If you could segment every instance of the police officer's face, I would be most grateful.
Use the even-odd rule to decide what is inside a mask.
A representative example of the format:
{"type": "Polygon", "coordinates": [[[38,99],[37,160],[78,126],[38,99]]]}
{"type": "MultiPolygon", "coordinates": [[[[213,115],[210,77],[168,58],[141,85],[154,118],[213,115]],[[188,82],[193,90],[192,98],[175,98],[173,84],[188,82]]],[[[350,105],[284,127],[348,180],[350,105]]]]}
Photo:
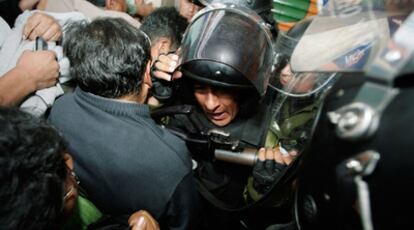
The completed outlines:
{"type": "Polygon", "coordinates": [[[209,120],[214,124],[218,126],[225,126],[229,124],[235,118],[239,111],[239,107],[234,93],[219,89],[214,89],[209,86],[199,84],[195,84],[195,89],[194,94],[197,101],[200,106],[209,120]]]}
{"type": "Polygon", "coordinates": [[[180,0],[179,9],[179,11],[180,15],[186,18],[188,22],[190,22],[192,18],[201,8],[201,7],[195,4],[194,4],[189,0],[180,0]]]}
{"type": "Polygon", "coordinates": [[[291,71],[290,64],[288,64],[281,70],[280,77],[280,82],[284,87],[291,88],[292,92],[297,93],[306,93],[310,91],[314,88],[315,82],[315,76],[309,73],[301,74],[296,74],[296,75],[291,71]]]}

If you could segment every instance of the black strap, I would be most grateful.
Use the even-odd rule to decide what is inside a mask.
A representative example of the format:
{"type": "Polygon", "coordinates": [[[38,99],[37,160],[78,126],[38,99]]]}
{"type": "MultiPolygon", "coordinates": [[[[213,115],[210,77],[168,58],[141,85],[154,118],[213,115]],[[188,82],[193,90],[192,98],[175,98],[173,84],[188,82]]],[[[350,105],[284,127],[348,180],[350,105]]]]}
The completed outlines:
{"type": "Polygon", "coordinates": [[[219,199],[206,188],[204,184],[199,180],[201,179],[196,178],[196,185],[198,190],[201,194],[208,202],[212,204],[216,207],[222,210],[231,212],[235,212],[245,210],[245,207],[239,208],[235,208],[232,206],[227,204],[219,199]]]}
{"type": "MultiPolygon", "coordinates": [[[[199,178],[195,178],[196,185],[198,190],[203,197],[210,203],[217,208],[224,211],[231,212],[243,212],[247,210],[251,209],[272,199],[270,197],[273,193],[274,188],[275,190],[274,183],[272,188],[263,195],[263,197],[258,200],[248,204],[242,207],[235,208],[234,206],[230,205],[227,204],[216,197],[203,183],[199,178]]],[[[275,183],[279,183],[280,179],[281,181],[285,175],[288,171],[293,170],[297,165],[298,160],[296,160],[289,165],[288,164],[280,176],[275,182],[275,183]]]]}

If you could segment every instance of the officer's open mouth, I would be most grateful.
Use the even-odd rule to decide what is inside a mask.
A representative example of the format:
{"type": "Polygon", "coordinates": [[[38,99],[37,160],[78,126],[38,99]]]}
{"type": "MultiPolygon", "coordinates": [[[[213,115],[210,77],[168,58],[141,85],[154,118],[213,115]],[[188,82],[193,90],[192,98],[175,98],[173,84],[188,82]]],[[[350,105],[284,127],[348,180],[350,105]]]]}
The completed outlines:
{"type": "Polygon", "coordinates": [[[225,117],[225,113],[223,112],[219,112],[221,113],[209,113],[208,116],[213,120],[223,120],[225,117]]]}

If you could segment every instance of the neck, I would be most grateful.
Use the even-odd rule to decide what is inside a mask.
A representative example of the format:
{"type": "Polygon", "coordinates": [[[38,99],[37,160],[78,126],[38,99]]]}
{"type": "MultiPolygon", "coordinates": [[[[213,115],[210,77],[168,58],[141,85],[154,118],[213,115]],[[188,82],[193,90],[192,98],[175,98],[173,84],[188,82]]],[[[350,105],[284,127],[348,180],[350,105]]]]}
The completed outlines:
{"type": "Polygon", "coordinates": [[[146,98],[139,94],[140,95],[131,94],[130,95],[126,95],[118,98],[116,99],[122,101],[129,103],[133,103],[144,104],[146,100],[146,98]]]}

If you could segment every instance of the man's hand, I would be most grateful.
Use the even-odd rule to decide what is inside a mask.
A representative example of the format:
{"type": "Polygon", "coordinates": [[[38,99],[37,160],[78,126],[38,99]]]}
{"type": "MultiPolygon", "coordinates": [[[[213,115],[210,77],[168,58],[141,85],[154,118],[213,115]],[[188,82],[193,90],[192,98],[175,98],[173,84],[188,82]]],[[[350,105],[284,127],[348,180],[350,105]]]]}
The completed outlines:
{"type": "Polygon", "coordinates": [[[153,65],[153,76],[154,76],[159,79],[163,79],[164,80],[169,81],[180,78],[183,74],[179,71],[174,71],[178,65],[178,59],[179,59],[178,55],[174,54],[170,54],[166,55],[165,54],[161,54],[158,58],[153,65]]]}
{"type": "Polygon", "coordinates": [[[255,165],[253,169],[253,185],[256,190],[260,193],[264,193],[268,191],[275,182],[282,176],[286,166],[290,164],[293,160],[297,154],[295,151],[291,151],[291,153],[286,154],[282,154],[277,146],[276,148],[261,148],[258,153],[258,160],[255,165]]]}
{"type": "Polygon", "coordinates": [[[130,216],[129,221],[128,219],[129,226],[130,226],[132,230],[158,230],[160,229],[158,223],[148,212],[141,210],[137,212],[136,212],[130,216]]]}
{"type": "Polygon", "coordinates": [[[28,80],[33,82],[35,90],[46,88],[52,86],[56,84],[59,73],[59,65],[56,59],[56,54],[51,51],[24,51],[18,60],[15,68],[21,72],[22,74],[26,76],[28,80]]]}
{"type": "Polygon", "coordinates": [[[56,20],[52,17],[46,14],[38,12],[36,12],[30,17],[29,18],[26,23],[23,30],[23,34],[27,39],[32,40],[39,36],[44,38],[47,41],[55,41],[59,40],[62,34],[62,31],[60,26],[56,20]]]}
{"type": "Polygon", "coordinates": [[[274,147],[276,148],[261,148],[258,153],[258,159],[259,161],[263,161],[270,160],[283,165],[289,165],[293,160],[297,154],[295,150],[293,150],[286,154],[284,154],[281,152],[279,147],[274,147]]]}
{"type": "Polygon", "coordinates": [[[40,0],[20,0],[19,2],[19,6],[22,11],[29,10],[30,10],[34,9],[37,4],[38,4],[40,0]]]}
{"type": "Polygon", "coordinates": [[[137,8],[136,14],[142,17],[146,17],[147,16],[152,12],[154,11],[154,7],[152,3],[145,3],[145,1],[143,0],[135,0],[136,10],[137,8]]]}

